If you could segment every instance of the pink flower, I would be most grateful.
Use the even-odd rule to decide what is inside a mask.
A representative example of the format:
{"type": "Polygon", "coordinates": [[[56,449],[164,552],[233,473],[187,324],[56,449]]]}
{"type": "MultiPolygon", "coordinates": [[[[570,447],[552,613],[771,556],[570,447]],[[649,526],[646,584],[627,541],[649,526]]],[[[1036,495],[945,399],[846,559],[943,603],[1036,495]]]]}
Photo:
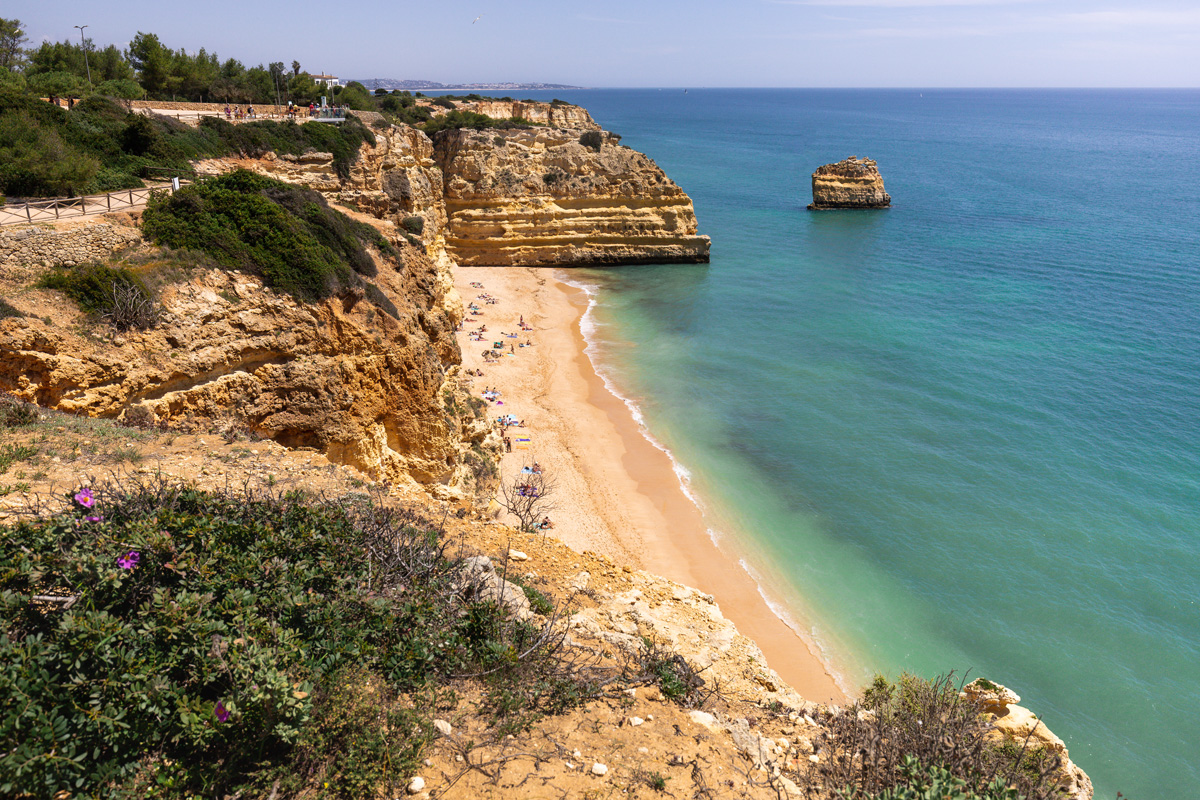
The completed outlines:
{"type": "Polygon", "coordinates": [[[135,568],[138,564],[140,560],[140,553],[136,551],[130,551],[124,556],[119,558],[118,561],[119,566],[124,570],[130,570],[135,568]]]}
{"type": "Polygon", "coordinates": [[[74,495],[74,499],[80,506],[91,509],[95,502],[91,488],[82,488],[78,493],[74,495]]]}
{"type": "Polygon", "coordinates": [[[231,714],[222,702],[218,701],[215,706],[214,713],[218,721],[223,723],[229,721],[231,714]]]}
{"type": "Polygon", "coordinates": [[[88,522],[97,523],[103,521],[103,516],[89,516],[84,519],[88,522]]]}

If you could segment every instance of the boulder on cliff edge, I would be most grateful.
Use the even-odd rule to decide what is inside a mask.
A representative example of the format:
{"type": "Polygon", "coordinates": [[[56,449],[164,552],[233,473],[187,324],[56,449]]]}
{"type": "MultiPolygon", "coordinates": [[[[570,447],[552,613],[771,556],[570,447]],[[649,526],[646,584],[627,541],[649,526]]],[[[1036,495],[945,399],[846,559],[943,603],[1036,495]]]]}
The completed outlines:
{"type": "Polygon", "coordinates": [[[883,208],[889,207],[891,198],[884,189],[883,179],[879,173],[875,161],[870,159],[859,159],[854,155],[842,161],[820,167],[812,174],[812,188],[813,202],[807,208],[811,210],[840,209],[883,208]]]}

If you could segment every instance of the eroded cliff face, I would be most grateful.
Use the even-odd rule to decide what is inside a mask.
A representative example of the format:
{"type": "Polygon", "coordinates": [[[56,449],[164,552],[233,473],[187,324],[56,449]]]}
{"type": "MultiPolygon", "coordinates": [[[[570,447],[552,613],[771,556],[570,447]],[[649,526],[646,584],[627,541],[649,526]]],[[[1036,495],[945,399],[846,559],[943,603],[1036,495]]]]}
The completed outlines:
{"type": "Polygon", "coordinates": [[[438,134],[436,147],[424,133],[403,125],[375,131],[376,145],[364,144],[347,180],[338,177],[329,153],[247,159],[216,159],[199,163],[200,172],[221,173],[240,166],[286,182],[303,185],[399,226],[409,217],[418,216],[424,221],[420,240],[433,260],[470,265],[597,265],[643,263],[700,263],[709,261],[709,238],[700,235],[691,199],[647,156],[618,144],[618,137],[602,132],[584,109],[575,106],[497,101],[461,104],[461,108],[499,117],[532,113],[535,120],[548,119],[561,127],[540,126],[522,130],[445,131],[438,134]],[[579,143],[586,133],[594,146],[579,143]]]}
{"type": "Polygon", "coordinates": [[[891,198],[886,191],[875,161],[851,156],[843,161],[819,167],[812,175],[812,188],[813,202],[807,208],[816,210],[833,209],[884,208],[890,205],[891,198]]]}
{"type": "Polygon", "coordinates": [[[445,221],[442,173],[434,157],[433,144],[424,133],[407,126],[391,126],[373,131],[376,141],[375,145],[363,144],[347,178],[343,179],[337,174],[332,153],[312,152],[297,156],[268,154],[261,158],[233,158],[209,159],[198,162],[196,169],[199,174],[221,174],[237,168],[248,169],[287,183],[301,185],[322,193],[331,200],[351,205],[375,217],[399,225],[406,217],[419,216],[425,221],[423,237],[430,255],[436,257],[443,252],[445,221]]]}
{"type": "MultiPolygon", "coordinates": [[[[460,110],[483,114],[497,119],[520,118],[551,127],[579,128],[599,130],[600,126],[592,119],[586,109],[573,105],[562,103],[546,103],[498,100],[485,100],[479,101],[457,103],[460,110]]],[[[438,107],[432,106],[433,111],[442,111],[438,107]]]]}
{"type": "Polygon", "coordinates": [[[462,265],[586,265],[709,261],[709,238],[697,234],[697,222],[690,198],[647,156],[616,143],[616,137],[591,130],[600,143],[598,149],[579,143],[585,129],[537,128],[528,130],[448,131],[438,134],[435,152],[444,176],[447,221],[446,246],[450,255],[462,265]]]}
{"type": "Polygon", "coordinates": [[[4,292],[25,316],[0,320],[0,388],[45,407],[94,416],[200,423],[202,428],[236,424],[290,447],[309,447],[378,479],[404,483],[414,481],[442,497],[474,491],[477,477],[469,452],[487,443],[490,427],[472,414],[456,378],[460,352],[452,330],[460,317],[447,312],[440,268],[414,247],[404,247],[399,268],[383,263],[374,282],[397,304],[397,320],[357,293],[308,305],[265,288],[257,278],[215,269],[162,288],[163,320],[151,330],[114,335],[86,323],[84,315],[53,291],[4,292]]]}

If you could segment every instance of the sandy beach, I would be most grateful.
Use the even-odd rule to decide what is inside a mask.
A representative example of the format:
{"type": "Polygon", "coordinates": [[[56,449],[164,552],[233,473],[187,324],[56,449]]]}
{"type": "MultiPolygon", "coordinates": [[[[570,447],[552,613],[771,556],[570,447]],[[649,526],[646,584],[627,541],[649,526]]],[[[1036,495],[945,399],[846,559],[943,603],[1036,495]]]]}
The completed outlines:
{"type": "Polygon", "coordinates": [[[681,488],[668,455],[645,439],[627,405],[609,391],[592,367],[578,323],[589,302],[584,292],[557,280],[552,269],[477,267],[455,269],[455,284],[465,303],[476,305],[480,313],[474,316],[468,307],[463,332],[458,334],[465,369],[484,372],[473,380],[476,395],[493,388],[501,395],[487,410],[492,419],[511,413],[525,425],[508,428],[514,450],[501,461],[502,478],[507,481],[535,460],[554,484],[553,535],[578,551],[590,550],[713,594],[724,615],[760,646],[772,668],[808,700],[839,702],[846,699],[814,648],[770,610],[754,582],[737,563],[738,555],[715,545],[701,514],[681,488]],[[505,354],[495,363],[486,363],[482,352],[503,341],[505,354]],[[483,342],[471,339],[468,332],[486,324],[483,342]],[[521,318],[532,330],[520,329],[521,318]]]}

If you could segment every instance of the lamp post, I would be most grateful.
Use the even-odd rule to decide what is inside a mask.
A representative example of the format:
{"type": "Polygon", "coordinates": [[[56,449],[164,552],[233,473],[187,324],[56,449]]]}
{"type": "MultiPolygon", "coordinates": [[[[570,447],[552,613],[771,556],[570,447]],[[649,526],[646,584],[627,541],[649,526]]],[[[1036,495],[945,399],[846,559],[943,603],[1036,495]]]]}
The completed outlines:
{"type": "Polygon", "coordinates": [[[80,30],[81,36],[81,46],[83,49],[85,57],[85,66],[87,70],[89,85],[92,85],[92,81],[90,75],[90,64],[88,60],[86,45],[86,41],[84,37],[84,29],[90,25],[75,25],[74,27],[80,30]]]}

